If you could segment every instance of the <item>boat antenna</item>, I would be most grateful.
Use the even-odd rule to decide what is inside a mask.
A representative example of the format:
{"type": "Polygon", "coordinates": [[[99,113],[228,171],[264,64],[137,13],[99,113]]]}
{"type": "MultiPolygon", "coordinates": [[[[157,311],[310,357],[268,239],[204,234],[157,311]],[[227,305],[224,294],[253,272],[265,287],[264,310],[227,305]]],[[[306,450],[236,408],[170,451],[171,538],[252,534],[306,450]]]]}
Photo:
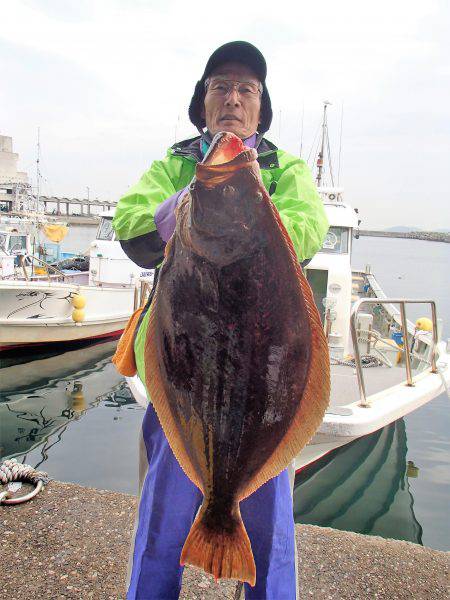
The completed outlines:
{"type": "Polygon", "coordinates": [[[324,107],[323,111],[322,132],[322,137],[320,147],[320,149],[317,160],[317,168],[318,168],[316,181],[317,187],[321,187],[322,179],[323,161],[324,155],[325,141],[328,135],[327,132],[327,119],[326,114],[327,106],[332,104],[330,102],[325,100],[323,103],[324,107]]]}
{"type": "Polygon", "coordinates": [[[338,169],[337,184],[339,187],[340,176],[341,162],[342,142],[343,121],[343,110],[344,104],[342,101],[341,110],[341,116],[340,131],[339,148],[338,169]]]}
{"type": "Polygon", "coordinates": [[[300,144],[300,150],[299,155],[301,159],[302,154],[303,140],[304,120],[304,101],[302,104],[301,127],[301,131],[300,144]]]}
{"type": "Polygon", "coordinates": [[[175,144],[178,140],[178,129],[180,122],[180,115],[178,115],[177,118],[175,126],[174,137],[175,137],[174,142],[175,144]]]}
{"type": "Polygon", "coordinates": [[[328,161],[330,176],[331,180],[331,184],[334,188],[334,178],[332,164],[331,153],[330,146],[330,142],[328,132],[328,128],[327,131],[327,135],[326,139],[327,145],[327,149],[328,161]]]}

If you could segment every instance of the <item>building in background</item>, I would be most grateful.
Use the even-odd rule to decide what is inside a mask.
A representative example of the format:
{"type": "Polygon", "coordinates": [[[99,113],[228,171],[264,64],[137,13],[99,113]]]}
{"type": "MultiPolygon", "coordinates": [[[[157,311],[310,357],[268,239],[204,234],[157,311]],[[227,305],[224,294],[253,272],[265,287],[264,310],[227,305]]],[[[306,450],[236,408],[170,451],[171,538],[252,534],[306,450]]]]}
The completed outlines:
{"type": "Polygon", "coordinates": [[[0,213],[21,216],[31,216],[30,213],[39,213],[51,216],[62,216],[66,218],[71,217],[90,220],[97,217],[96,224],[98,220],[98,215],[111,210],[116,206],[116,202],[102,201],[98,199],[58,197],[41,195],[38,190],[40,177],[39,168],[37,174],[38,184],[34,190],[29,182],[28,174],[17,170],[19,154],[13,152],[13,141],[11,137],[0,135],[0,213]]]}
{"type": "Polygon", "coordinates": [[[31,186],[28,180],[28,174],[17,170],[17,164],[19,159],[19,155],[13,152],[13,145],[11,137],[0,135],[0,211],[5,212],[16,212],[36,210],[37,197],[33,196],[31,186]]]}

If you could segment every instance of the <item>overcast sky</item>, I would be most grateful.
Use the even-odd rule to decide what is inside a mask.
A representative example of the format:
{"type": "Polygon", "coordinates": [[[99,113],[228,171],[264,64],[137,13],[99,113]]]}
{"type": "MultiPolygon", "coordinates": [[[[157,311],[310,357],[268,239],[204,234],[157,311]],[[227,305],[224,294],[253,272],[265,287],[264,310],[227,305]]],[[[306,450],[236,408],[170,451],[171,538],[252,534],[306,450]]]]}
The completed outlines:
{"type": "Polygon", "coordinates": [[[13,136],[14,150],[20,154],[20,168],[29,172],[35,183],[36,138],[40,126],[44,193],[85,198],[89,185],[91,198],[116,199],[175,141],[197,134],[187,117],[187,108],[195,85],[211,52],[224,42],[242,38],[258,46],[268,61],[268,84],[275,116],[268,138],[289,152],[308,158],[320,123],[323,99],[330,100],[329,121],[334,172],[338,173],[341,112],[343,105],[343,120],[340,180],[349,202],[360,209],[364,227],[411,225],[429,229],[450,227],[449,191],[450,149],[450,44],[449,40],[450,4],[447,0],[378,0],[374,2],[348,0],[315,2],[231,0],[222,3],[207,1],[93,0],[16,0],[2,3],[0,33],[0,134],[13,136]]]}

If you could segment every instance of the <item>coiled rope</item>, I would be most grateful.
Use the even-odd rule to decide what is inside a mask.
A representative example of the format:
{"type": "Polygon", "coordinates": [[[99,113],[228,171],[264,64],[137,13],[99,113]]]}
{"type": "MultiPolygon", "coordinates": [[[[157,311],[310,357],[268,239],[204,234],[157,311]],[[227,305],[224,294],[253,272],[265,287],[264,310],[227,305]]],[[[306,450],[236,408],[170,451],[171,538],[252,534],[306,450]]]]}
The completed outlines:
{"type": "Polygon", "coordinates": [[[14,458],[5,460],[0,466],[0,484],[6,485],[11,482],[17,481],[24,482],[29,482],[35,485],[35,489],[28,494],[20,497],[10,498],[10,491],[6,490],[0,493],[0,504],[18,504],[31,499],[51,480],[48,474],[42,471],[38,471],[29,465],[20,463],[14,458]]]}

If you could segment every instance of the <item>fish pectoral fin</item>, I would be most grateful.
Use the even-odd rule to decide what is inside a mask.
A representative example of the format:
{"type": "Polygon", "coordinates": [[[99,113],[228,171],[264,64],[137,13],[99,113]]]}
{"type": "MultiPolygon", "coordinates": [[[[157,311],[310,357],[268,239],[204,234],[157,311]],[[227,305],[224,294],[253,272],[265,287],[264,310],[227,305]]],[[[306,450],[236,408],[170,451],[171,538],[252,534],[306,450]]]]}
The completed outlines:
{"type": "Polygon", "coordinates": [[[171,448],[177,460],[187,477],[204,493],[203,486],[200,476],[195,468],[182,440],[180,431],[177,425],[164,389],[157,353],[156,342],[156,318],[154,309],[158,292],[157,291],[150,307],[150,314],[145,345],[146,367],[146,387],[150,398],[171,448]]]}
{"type": "Polygon", "coordinates": [[[240,514],[238,505],[234,514],[230,516],[226,529],[218,527],[209,527],[206,517],[207,507],[204,502],[193,524],[183,547],[180,559],[180,565],[188,564],[202,568],[206,572],[212,574],[216,580],[225,578],[248,582],[252,587],[256,584],[256,568],[250,541],[240,514]],[[230,527],[230,522],[234,523],[234,527],[230,527]]]}

